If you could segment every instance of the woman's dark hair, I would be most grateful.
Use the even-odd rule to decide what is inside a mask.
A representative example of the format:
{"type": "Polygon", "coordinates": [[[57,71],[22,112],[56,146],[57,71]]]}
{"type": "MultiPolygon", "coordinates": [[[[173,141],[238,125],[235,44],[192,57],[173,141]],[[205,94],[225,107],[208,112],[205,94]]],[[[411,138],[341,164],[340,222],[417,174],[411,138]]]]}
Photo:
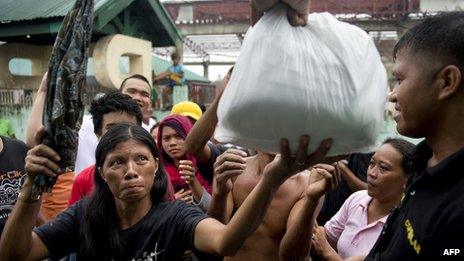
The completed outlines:
{"type": "Polygon", "coordinates": [[[410,153],[414,147],[415,145],[410,142],[400,138],[388,138],[381,144],[388,144],[398,151],[402,156],[402,167],[406,175],[407,176],[408,176],[412,173],[411,166],[411,160],[410,153]]]}
{"type": "MultiPolygon", "coordinates": [[[[114,150],[117,145],[128,140],[135,140],[147,146],[150,150],[154,158],[158,158],[159,155],[156,144],[150,134],[140,126],[125,124],[118,124],[111,127],[101,139],[96,150],[96,161],[94,175],[94,191],[84,208],[84,220],[80,230],[81,235],[84,239],[82,252],[87,259],[98,259],[105,260],[109,259],[120,260],[129,258],[124,255],[125,251],[125,243],[119,235],[119,220],[114,199],[114,196],[109,187],[102,177],[100,171],[102,170],[107,154],[114,150]]],[[[163,201],[166,193],[168,179],[160,160],[158,168],[155,174],[154,184],[150,192],[153,204],[163,201]]]]}

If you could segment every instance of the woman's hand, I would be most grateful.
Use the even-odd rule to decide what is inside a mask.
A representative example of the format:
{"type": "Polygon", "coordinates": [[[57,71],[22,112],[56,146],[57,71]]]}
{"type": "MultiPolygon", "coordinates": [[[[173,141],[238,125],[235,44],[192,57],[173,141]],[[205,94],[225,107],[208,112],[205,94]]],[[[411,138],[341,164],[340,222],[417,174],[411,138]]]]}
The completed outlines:
{"type": "Polygon", "coordinates": [[[176,200],[180,200],[186,202],[186,203],[191,204],[193,199],[192,196],[192,191],[190,190],[186,190],[182,189],[180,190],[174,194],[174,196],[176,200]]]}
{"type": "Polygon", "coordinates": [[[320,197],[329,191],[335,188],[339,183],[341,179],[339,171],[334,166],[325,164],[318,164],[311,168],[307,189],[305,190],[306,196],[314,200],[319,200],[320,197]]]}
{"type": "Polygon", "coordinates": [[[213,192],[216,194],[226,195],[232,190],[233,184],[233,180],[235,180],[237,176],[242,174],[246,167],[246,153],[240,150],[234,149],[229,149],[219,156],[214,164],[214,169],[213,192]]]}
{"type": "Polygon", "coordinates": [[[265,178],[270,179],[275,183],[279,185],[283,183],[288,178],[299,172],[304,170],[317,163],[322,162],[331,146],[333,140],[329,139],[323,140],[319,147],[312,153],[308,155],[307,151],[310,139],[309,135],[304,135],[300,137],[298,149],[295,157],[292,157],[290,151],[289,143],[287,139],[282,139],[280,142],[280,146],[281,154],[276,155],[275,159],[264,167],[265,178]]]}
{"type": "Polygon", "coordinates": [[[180,173],[182,179],[187,183],[191,191],[193,198],[194,202],[200,202],[201,199],[204,192],[204,188],[203,187],[200,183],[195,174],[196,174],[196,169],[192,161],[188,160],[181,160],[179,163],[179,175],[180,173]]]}
{"type": "Polygon", "coordinates": [[[187,184],[191,185],[196,181],[196,177],[195,175],[196,171],[192,161],[188,160],[180,160],[178,168],[179,169],[179,173],[181,177],[187,184]]]}
{"type": "Polygon", "coordinates": [[[337,260],[333,257],[339,256],[338,255],[335,250],[331,247],[327,239],[325,229],[323,226],[316,226],[314,229],[312,237],[312,248],[311,250],[318,256],[324,259],[325,260],[337,260]]]}

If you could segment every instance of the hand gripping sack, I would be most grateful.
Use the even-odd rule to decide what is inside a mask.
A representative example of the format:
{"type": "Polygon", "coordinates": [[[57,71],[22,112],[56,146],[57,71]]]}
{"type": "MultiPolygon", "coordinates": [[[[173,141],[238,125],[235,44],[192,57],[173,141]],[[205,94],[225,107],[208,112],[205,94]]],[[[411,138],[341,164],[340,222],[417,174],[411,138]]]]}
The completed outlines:
{"type": "Polygon", "coordinates": [[[334,142],[328,155],[336,155],[356,152],[373,151],[382,124],[387,92],[387,74],[373,41],[368,34],[358,27],[339,21],[328,13],[316,13],[309,15],[308,25],[304,27],[292,27],[287,21],[285,5],[278,5],[264,15],[256,25],[247,32],[241,50],[240,57],[236,63],[229,83],[223,94],[217,111],[219,124],[214,137],[221,142],[230,143],[269,152],[279,152],[279,138],[288,138],[293,152],[297,149],[299,136],[308,133],[311,137],[309,150],[313,151],[324,138],[332,138],[334,142]]]}

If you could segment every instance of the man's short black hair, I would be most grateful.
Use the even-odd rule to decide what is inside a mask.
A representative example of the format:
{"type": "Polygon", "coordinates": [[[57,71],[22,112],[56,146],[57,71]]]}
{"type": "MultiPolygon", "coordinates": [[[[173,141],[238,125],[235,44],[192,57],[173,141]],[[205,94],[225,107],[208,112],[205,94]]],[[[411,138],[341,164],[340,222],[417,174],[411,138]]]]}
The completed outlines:
{"type": "Polygon", "coordinates": [[[445,64],[452,64],[458,67],[463,73],[464,65],[464,12],[449,12],[426,18],[423,22],[409,30],[399,41],[394,48],[393,55],[395,60],[400,51],[405,51],[409,54],[413,55],[419,53],[427,55],[434,55],[434,59],[438,58],[445,64]]]}
{"type": "Polygon", "coordinates": [[[140,108],[136,102],[128,95],[122,93],[118,91],[113,91],[91,102],[89,113],[92,115],[94,127],[94,132],[97,136],[102,134],[103,115],[113,112],[125,112],[131,115],[136,117],[137,124],[141,126],[142,120],[142,113],[140,108]]]}
{"type": "Polygon", "coordinates": [[[127,80],[132,79],[136,79],[141,80],[147,83],[151,91],[151,85],[147,78],[145,76],[138,74],[134,74],[124,79],[121,84],[119,88],[120,91],[122,91],[124,86],[127,81],[127,80]]]}

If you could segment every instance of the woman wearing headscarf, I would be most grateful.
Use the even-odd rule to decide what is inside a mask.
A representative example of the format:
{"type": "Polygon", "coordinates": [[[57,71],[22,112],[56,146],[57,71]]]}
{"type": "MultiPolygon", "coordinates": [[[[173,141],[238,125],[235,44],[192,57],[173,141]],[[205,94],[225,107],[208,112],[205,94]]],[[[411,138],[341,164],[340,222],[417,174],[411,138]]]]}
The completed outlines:
{"type": "Polygon", "coordinates": [[[185,139],[193,126],[191,121],[186,116],[178,115],[171,115],[166,117],[160,122],[158,130],[157,141],[158,148],[160,152],[160,156],[165,168],[174,187],[176,198],[183,200],[189,203],[192,202],[205,210],[208,208],[211,196],[211,185],[206,181],[198,170],[196,158],[185,152],[185,139]]]}

